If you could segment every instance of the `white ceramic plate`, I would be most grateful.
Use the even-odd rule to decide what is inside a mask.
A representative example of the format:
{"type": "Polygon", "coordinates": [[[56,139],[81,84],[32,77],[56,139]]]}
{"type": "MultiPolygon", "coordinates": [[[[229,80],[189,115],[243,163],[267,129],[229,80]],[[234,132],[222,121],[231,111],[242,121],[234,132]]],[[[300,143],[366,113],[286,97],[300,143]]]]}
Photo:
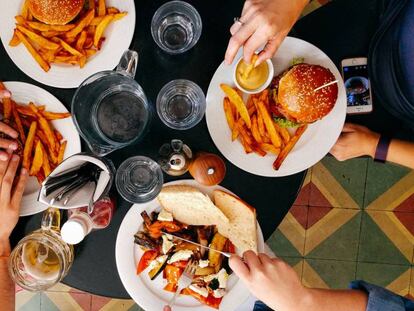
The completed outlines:
{"type": "MultiPolygon", "coordinates": [[[[159,209],[159,204],[156,199],[148,203],[133,205],[124,218],[118,232],[116,244],[116,262],[119,275],[124,286],[131,297],[145,310],[149,311],[158,310],[162,310],[164,305],[172,298],[173,294],[163,290],[166,283],[161,276],[152,281],[145,272],[138,276],[136,274],[136,267],[143,252],[138,246],[134,244],[134,234],[143,226],[143,220],[140,214],[145,209],[149,215],[153,211],[159,209]]],[[[221,303],[220,310],[230,311],[235,309],[249,297],[249,291],[233,273],[228,280],[228,291],[221,303]]],[[[174,311],[210,311],[214,309],[200,303],[194,297],[179,296],[173,308],[174,311]]],[[[208,187],[203,186],[197,183],[193,180],[179,180],[164,185],[183,184],[191,185],[198,188],[204,193],[211,195],[215,189],[221,189],[231,193],[231,192],[220,186],[208,187]]],[[[258,224],[257,234],[258,238],[258,248],[260,252],[264,252],[264,245],[263,234],[258,224]]]]}
{"type": "MultiPolygon", "coordinates": [[[[54,112],[68,112],[64,105],[55,97],[45,90],[33,85],[21,82],[4,82],[6,88],[12,92],[12,99],[18,103],[27,104],[31,101],[37,104],[45,105],[47,110],[54,112]]],[[[58,130],[67,141],[67,145],[64,157],[65,158],[77,153],[81,152],[80,138],[71,117],[65,119],[52,121],[53,126],[58,130]]],[[[37,201],[38,193],[40,186],[36,178],[34,177],[30,177],[27,184],[22,201],[20,215],[25,216],[32,215],[45,210],[48,206],[37,201]]]]}
{"type": "MultiPolygon", "coordinates": [[[[306,63],[317,64],[329,68],[339,82],[338,98],[335,106],[331,112],[321,120],[311,124],[285,160],[280,169],[276,172],[272,167],[275,157],[271,155],[261,157],[253,153],[246,155],[242,146],[239,141],[231,142],[231,133],[226,121],[223,109],[223,102],[224,94],[219,86],[222,82],[233,86],[233,66],[227,66],[223,63],[219,66],[210,83],[206,98],[207,104],[206,119],[209,132],[216,146],[228,160],[241,169],[255,175],[272,177],[285,176],[297,173],[311,167],[326,155],[334,144],[339,136],[344,124],[346,113],[346,93],[342,78],[334,63],[320,49],[309,43],[299,39],[287,37],[272,60],[276,76],[289,67],[294,57],[304,57],[306,63]]],[[[241,50],[236,58],[241,57],[241,50]]]]}
{"type": "Polygon", "coordinates": [[[129,13],[119,21],[111,23],[105,31],[104,36],[106,39],[101,48],[86,64],[82,69],[76,66],[61,64],[53,64],[48,72],[44,72],[27,50],[22,44],[16,47],[10,47],[8,44],[13,35],[13,30],[15,27],[15,21],[14,16],[19,14],[23,0],[15,0],[11,1],[3,0],[0,3],[0,36],[3,44],[8,54],[15,64],[26,74],[35,80],[46,85],[62,88],[76,88],[88,77],[97,72],[105,70],[112,70],[118,63],[123,53],[129,46],[133,37],[135,26],[135,5],[133,0],[106,0],[107,6],[112,6],[116,7],[121,11],[125,11],[129,13]]]}

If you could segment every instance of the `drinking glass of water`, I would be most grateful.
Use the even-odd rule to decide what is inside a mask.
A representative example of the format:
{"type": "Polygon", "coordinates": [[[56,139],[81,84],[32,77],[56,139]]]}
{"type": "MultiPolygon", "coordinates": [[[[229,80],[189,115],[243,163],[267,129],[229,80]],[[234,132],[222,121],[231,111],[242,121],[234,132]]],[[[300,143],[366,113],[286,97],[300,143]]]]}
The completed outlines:
{"type": "Polygon", "coordinates": [[[204,115],[206,107],[206,101],[204,93],[198,85],[191,81],[182,79],[179,79],[168,82],[159,92],[156,102],[157,112],[162,122],[171,128],[179,130],[185,130],[193,127],[200,122],[204,115]]]}
{"type": "Polygon", "coordinates": [[[163,175],[162,170],[158,163],[147,157],[141,156],[134,156],[124,161],[120,166],[117,171],[115,183],[119,194],[126,200],[132,203],[144,203],[153,200],[158,195],[162,188],[163,184],[163,175]]]}
{"type": "Polygon", "coordinates": [[[107,71],[99,72],[86,79],[78,88],[72,100],[72,113],[75,125],[81,137],[85,140],[92,151],[99,156],[103,156],[115,150],[137,142],[144,136],[148,128],[151,117],[151,109],[146,96],[140,85],[134,80],[138,59],[138,54],[134,51],[128,50],[123,55],[115,71],[107,71]]]}
{"type": "Polygon", "coordinates": [[[151,28],[151,32],[154,40],[161,49],[170,54],[179,54],[187,51],[195,45],[199,39],[202,31],[202,21],[200,16],[196,9],[191,5],[183,1],[172,1],[164,4],[156,11],[152,19],[151,28]]]}

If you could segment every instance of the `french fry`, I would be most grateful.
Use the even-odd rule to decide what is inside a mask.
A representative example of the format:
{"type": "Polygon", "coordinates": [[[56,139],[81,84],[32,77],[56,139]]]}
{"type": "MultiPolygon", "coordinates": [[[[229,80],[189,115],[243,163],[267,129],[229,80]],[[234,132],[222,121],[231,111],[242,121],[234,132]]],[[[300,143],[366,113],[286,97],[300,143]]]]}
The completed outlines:
{"type": "Polygon", "coordinates": [[[251,129],[251,120],[247,109],[242,99],[236,91],[231,87],[225,84],[221,84],[220,87],[229,98],[230,100],[235,106],[240,115],[240,116],[244,121],[245,122],[247,127],[251,129]]]}
{"type": "Polygon", "coordinates": [[[56,39],[59,40],[59,41],[64,50],[68,51],[71,54],[75,56],[79,56],[79,57],[83,55],[83,54],[74,48],[72,47],[67,43],[63,40],[58,38],[56,39]]]}
{"type": "Polygon", "coordinates": [[[89,3],[89,9],[95,10],[95,0],[89,0],[88,5],[89,3]]]}
{"type": "Polygon", "coordinates": [[[13,100],[12,103],[12,112],[14,120],[16,124],[17,129],[19,133],[20,139],[23,144],[25,144],[26,138],[24,130],[20,116],[16,107],[16,104],[13,100]]]}
{"type": "Polygon", "coordinates": [[[242,125],[237,125],[239,129],[240,134],[243,138],[244,141],[250,146],[252,146],[254,142],[253,143],[253,139],[249,133],[247,129],[246,129],[244,124],[242,125]]]}
{"type": "Polygon", "coordinates": [[[104,16],[106,13],[106,7],[105,0],[98,0],[98,16],[104,16]]]}
{"type": "Polygon", "coordinates": [[[84,56],[79,57],[78,63],[79,63],[80,68],[83,68],[85,66],[87,59],[87,57],[83,55],[84,56]]]}
{"type": "Polygon", "coordinates": [[[291,139],[280,152],[277,158],[273,164],[273,169],[278,170],[286,158],[297,142],[303,134],[307,128],[307,124],[300,126],[296,131],[296,132],[291,139]]]}
{"type": "Polygon", "coordinates": [[[77,40],[75,48],[77,49],[75,50],[81,51],[83,48],[83,46],[86,40],[87,36],[87,33],[84,29],[79,36],[78,40],[77,40]]]}
{"type": "Polygon", "coordinates": [[[113,19],[113,16],[109,15],[108,15],[103,18],[103,19],[98,25],[96,28],[96,31],[94,37],[94,46],[98,48],[99,48],[99,42],[106,28],[113,19]]]}
{"type": "Polygon", "coordinates": [[[12,102],[10,98],[4,98],[2,99],[3,107],[3,118],[6,123],[9,123],[12,115],[12,102]]]}
{"type": "Polygon", "coordinates": [[[12,37],[12,38],[9,42],[9,46],[10,46],[14,47],[19,45],[21,42],[17,35],[16,34],[15,30],[12,37]]]}
{"type": "Polygon", "coordinates": [[[28,0],[24,0],[23,3],[23,5],[21,11],[21,16],[25,19],[27,19],[29,15],[28,0]]]}
{"type": "Polygon", "coordinates": [[[49,159],[46,151],[42,143],[39,140],[39,143],[41,147],[43,155],[43,158],[42,167],[45,177],[49,176],[50,172],[51,174],[51,169],[49,159]]]}
{"type": "Polygon", "coordinates": [[[267,152],[271,153],[275,155],[278,155],[280,152],[280,148],[277,148],[275,147],[271,144],[265,143],[261,143],[263,144],[260,144],[261,149],[262,149],[267,152]]]}
{"type": "Polygon", "coordinates": [[[126,12],[123,12],[115,14],[114,15],[113,21],[117,21],[121,19],[129,13],[126,12]]]}
{"type": "Polygon", "coordinates": [[[258,55],[256,54],[255,53],[252,57],[250,64],[249,63],[242,74],[242,78],[245,80],[247,80],[249,77],[251,73],[255,66],[255,64],[258,58],[258,55]]]}
{"type": "Polygon", "coordinates": [[[103,20],[104,16],[97,16],[93,18],[89,25],[90,26],[96,26],[103,20]]]}
{"type": "Polygon", "coordinates": [[[38,172],[38,174],[36,174],[36,178],[37,178],[39,184],[42,184],[45,179],[45,176],[41,173],[43,172],[38,172]]]}
{"type": "Polygon", "coordinates": [[[65,34],[66,39],[67,38],[72,37],[76,37],[84,28],[88,26],[94,17],[94,10],[92,9],[93,10],[90,9],[87,13],[78,23],[75,28],[74,28],[65,34]]]}
{"type": "Polygon", "coordinates": [[[252,93],[251,96],[250,94],[247,100],[246,106],[248,109],[253,106],[254,106],[253,100],[254,96],[252,93]]]}
{"type": "Polygon", "coordinates": [[[71,30],[77,26],[73,24],[59,25],[51,25],[38,22],[30,22],[30,21],[26,23],[29,26],[33,29],[36,30],[43,32],[52,31],[62,32],[66,32],[71,30]]]}
{"type": "Polygon", "coordinates": [[[258,129],[260,134],[262,138],[266,137],[266,133],[265,126],[263,120],[263,119],[260,113],[258,111],[257,115],[258,129]]]}
{"type": "Polygon", "coordinates": [[[27,19],[28,21],[32,21],[33,20],[33,16],[29,8],[27,19]]]}
{"type": "Polygon", "coordinates": [[[60,35],[64,32],[56,31],[52,31],[53,30],[49,31],[45,31],[41,32],[41,35],[46,38],[52,38],[60,35]]]}
{"type": "Polygon", "coordinates": [[[15,19],[17,23],[17,25],[26,26],[27,24],[27,19],[21,15],[17,15],[16,17],[15,15],[15,19]]]}
{"type": "MultiPolygon", "coordinates": [[[[71,115],[69,112],[65,113],[58,113],[46,111],[41,111],[41,114],[49,121],[63,119],[70,117],[71,115]]],[[[38,110],[40,110],[39,107],[38,110]]]]}
{"type": "Polygon", "coordinates": [[[252,125],[251,132],[252,130],[252,135],[256,141],[256,142],[260,144],[264,141],[263,140],[259,132],[258,126],[257,117],[255,114],[252,119],[252,125]]]}
{"type": "Polygon", "coordinates": [[[45,72],[49,71],[50,67],[49,63],[46,62],[31,44],[20,31],[16,30],[16,34],[24,45],[25,45],[26,48],[35,59],[41,67],[45,72]]]}
{"type": "Polygon", "coordinates": [[[94,53],[95,55],[97,51],[93,49],[86,49],[85,52],[87,57],[90,57],[94,55],[94,53]]]}
{"type": "Polygon", "coordinates": [[[78,64],[78,57],[76,56],[57,56],[54,58],[54,62],[57,63],[70,64],[74,65],[78,64]]]}
{"type": "Polygon", "coordinates": [[[290,135],[287,129],[283,127],[279,126],[280,125],[275,122],[274,123],[275,129],[276,129],[282,138],[285,145],[286,144],[290,141],[290,135]]]}
{"type": "Polygon", "coordinates": [[[65,142],[64,140],[60,146],[60,148],[58,154],[58,164],[59,164],[63,161],[64,157],[64,155],[66,148],[67,142],[65,139],[65,142]]]}
{"type": "Polygon", "coordinates": [[[248,110],[249,116],[252,117],[256,112],[256,108],[255,106],[251,106],[248,110]]]}
{"type": "Polygon", "coordinates": [[[17,29],[23,33],[29,38],[35,42],[44,49],[55,50],[59,48],[59,45],[49,40],[48,40],[24,27],[19,25],[16,25],[17,29]]]}
{"type": "Polygon", "coordinates": [[[253,144],[252,146],[252,150],[257,154],[262,157],[266,156],[267,153],[263,150],[261,148],[258,144],[253,144]]]}
{"type": "Polygon", "coordinates": [[[248,145],[242,136],[240,136],[240,140],[242,145],[244,149],[246,154],[248,154],[252,152],[253,151],[250,145],[248,145]]]}
{"type": "Polygon", "coordinates": [[[38,119],[39,125],[42,130],[45,134],[50,146],[52,150],[56,151],[56,144],[55,137],[53,131],[50,127],[49,123],[48,122],[39,112],[36,106],[31,102],[30,101],[29,106],[33,111],[36,115],[38,119]]]}
{"type": "Polygon", "coordinates": [[[56,138],[59,142],[63,140],[63,136],[62,135],[59,131],[55,129],[54,132],[56,138]]]}
{"type": "Polygon", "coordinates": [[[38,173],[42,167],[43,161],[43,151],[40,145],[42,143],[39,141],[37,141],[35,149],[35,151],[31,167],[29,173],[30,176],[34,176],[34,175],[38,174],[38,173]]]}
{"type": "Polygon", "coordinates": [[[281,139],[274,126],[273,120],[272,119],[265,105],[262,101],[257,101],[255,98],[254,100],[257,104],[258,111],[259,111],[263,119],[264,123],[266,129],[269,134],[270,139],[272,143],[276,148],[280,147],[282,143],[281,139]]]}
{"type": "Polygon", "coordinates": [[[31,156],[33,148],[34,140],[37,128],[37,122],[33,121],[30,126],[23,152],[23,167],[27,169],[28,171],[30,168],[30,164],[31,156]]]}
{"type": "Polygon", "coordinates": [[[115,14],[120,13],[119,9],[118,9],[114,7],[108,7],[106,10],[107,14],[115,14]]]}
{"type": "Polygon", "coordinates": [[[244,119],[239,118],[236,122],[236,119],[234,125],[232,132],[232,141],[236,140],[239,136],[240,132],[239,134],[239,127],[244,125],[245,124],[243,120],[244,119]]]}
{"type": "Polygon", "coordinates": [[[226,119],[229,126],[230,130],[233,130],[234,124],[235,122],[232,110],[230,101],[226,96],[223,101],[223,106],[225,113],[226,119]]]}

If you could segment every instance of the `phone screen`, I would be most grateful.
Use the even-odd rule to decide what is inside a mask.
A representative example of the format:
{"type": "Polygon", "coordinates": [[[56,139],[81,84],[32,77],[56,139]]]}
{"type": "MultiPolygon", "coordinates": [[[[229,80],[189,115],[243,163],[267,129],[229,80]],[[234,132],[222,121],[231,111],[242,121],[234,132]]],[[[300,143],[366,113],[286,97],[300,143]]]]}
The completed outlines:
{"type": "Polygon", "coordinates": [[[367,65],[355,65],[351,66],[344,66],[343,71],[345,86],[347,94],[347,105],[351,107],[356,106],[364,106],[372,104],[370,93],[370,82],[369,82],[367,65]]]}

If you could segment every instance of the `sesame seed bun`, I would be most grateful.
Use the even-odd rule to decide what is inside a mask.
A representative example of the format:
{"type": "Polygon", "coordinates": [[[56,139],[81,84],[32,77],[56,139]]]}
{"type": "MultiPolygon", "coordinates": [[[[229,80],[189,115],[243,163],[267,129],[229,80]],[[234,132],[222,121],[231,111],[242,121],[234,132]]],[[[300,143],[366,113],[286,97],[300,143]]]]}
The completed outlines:
{"type": "Polygon", "coordinates": [[[44,23],[54,25],[64,25],[68,23],[74,19],[80,12],[84,4],[84,0],[29,0],[29,9],[33,16],[38,20],[44,23]]]}
{"type": "Polygon", "coordinates": [[[279,111],[288,119],[300,123],[312,123],[326,116],[332,109],[336,102],[338,94],[338,88],[337,84],[330,85],[316,91],[313,91],[317,88],[335,80],[334,76],[330,70],[318,65],[312,65],[303,63],[294,66],[284,73],[280,79],[278,87],[277,100],[279,111]]]}

